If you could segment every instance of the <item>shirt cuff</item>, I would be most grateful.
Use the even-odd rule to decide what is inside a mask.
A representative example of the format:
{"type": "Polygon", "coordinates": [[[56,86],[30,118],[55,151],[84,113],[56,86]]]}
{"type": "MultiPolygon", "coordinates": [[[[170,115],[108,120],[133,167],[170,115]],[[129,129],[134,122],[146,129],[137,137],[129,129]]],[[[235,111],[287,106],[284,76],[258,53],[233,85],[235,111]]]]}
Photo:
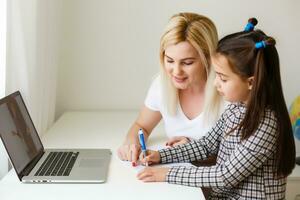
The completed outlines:
{"type": "Polygon", "coordinates": [[[168,149],[160,149],[162,150],[158,150],[158,151],[160,155],[160,159],[161,157],[160,162],[163,164],[168,163],[167,156],[168,153],[165,151],[168,149]]]}

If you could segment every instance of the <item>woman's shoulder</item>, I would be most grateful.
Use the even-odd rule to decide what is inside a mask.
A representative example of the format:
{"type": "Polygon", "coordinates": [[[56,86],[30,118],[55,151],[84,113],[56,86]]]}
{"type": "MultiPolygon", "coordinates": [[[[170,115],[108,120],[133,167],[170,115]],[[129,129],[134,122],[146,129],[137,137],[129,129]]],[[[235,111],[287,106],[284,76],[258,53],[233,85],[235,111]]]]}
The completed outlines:
{"type": "Polygon", "coordinates": [[[156,89],[161,88],[161,80],[160,75],[154,75],[150,80],[150,82],[149,89],[153,89],[152,88],[156,89]]]}
{"type": "Polygon", "coordinates": [[[161,85],[161,76],[159,75],[154,75],[152,78],[152,83],[150,84],[161,85]]]}
{"type": "Polygon", "coordinates": [[[144,103],[146,107],[150,108],[151,110],[160,111],[161,109],[161,83],[160,76],[155,76],[152,81],[147,93],[147,95],[144,103]]]}
{"type": "Polygon", "coordinates": [[[152,78],[151,83],[149,89],[151,89],[155,91],[160,91],[162,86],[162,83],[160,75],[156,75],[152,78]]]}

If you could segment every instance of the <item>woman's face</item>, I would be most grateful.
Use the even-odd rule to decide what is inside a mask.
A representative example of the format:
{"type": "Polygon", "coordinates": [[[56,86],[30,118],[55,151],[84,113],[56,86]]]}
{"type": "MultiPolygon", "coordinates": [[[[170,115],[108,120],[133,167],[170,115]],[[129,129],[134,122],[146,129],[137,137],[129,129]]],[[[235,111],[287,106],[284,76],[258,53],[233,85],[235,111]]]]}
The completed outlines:
{"type": "Polygon", "coordinates": [[[199,85],[206,81],[206,72],[202,64],[200,56],[196,49],[188,42],[184,41],[177,44],[168,46],[165,50],[165,54],[164,61],[165,68],[172,82],[177,89],[186,89],[195,86],[199,87],[199,85]]]}

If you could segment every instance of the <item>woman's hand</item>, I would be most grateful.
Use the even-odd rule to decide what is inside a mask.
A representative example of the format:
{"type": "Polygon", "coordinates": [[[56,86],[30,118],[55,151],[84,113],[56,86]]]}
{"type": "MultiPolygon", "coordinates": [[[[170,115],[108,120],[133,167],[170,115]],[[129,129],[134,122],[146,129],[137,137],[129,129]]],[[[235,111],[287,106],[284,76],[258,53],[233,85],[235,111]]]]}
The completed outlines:
{"type": "Polygon", "coordinates": [[[166,181],[166,176],[169,170],[169,168],[162,168],[146,167],[146,168],[137,174],[137,178],[145,182],[162,182],[166,181]]]}
{"type": "Polygon", "coordinates": [[[118,157],[122,160],[126,161],[130,161],[134,163],[137,163],[138,157],[141,151],[140,145],[138,144],[123,144],[123,145],[119,147],[118,152],[118,157]]]}
{"type": "Polygon", "coordinates": [[[160,159],[160,155],[158,151],[148,150],[147,149],[146,155],[147,155],[145,158],[143,153],[140,154],[140,160],[143,165],[145,165],[147,162],[149,165],[156,164],[160,163],[161,157],[160,159]]]}
{"type": "Polygon", "coordinates": [[[172,147],[177,146],[183,144],[185,144],[191,141],[186,137],[182,136],[176,136],[171,138],[167,141],[166,146],[168,146],[172,147]]]}

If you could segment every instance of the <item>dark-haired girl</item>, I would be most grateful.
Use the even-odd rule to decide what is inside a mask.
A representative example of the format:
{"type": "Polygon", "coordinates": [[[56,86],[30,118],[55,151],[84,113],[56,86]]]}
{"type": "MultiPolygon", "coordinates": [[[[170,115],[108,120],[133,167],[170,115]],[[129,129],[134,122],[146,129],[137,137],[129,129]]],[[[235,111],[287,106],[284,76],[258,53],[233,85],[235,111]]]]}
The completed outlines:
{"type": "Polygon", "coordinates": [[[138,174],[138,178],[146,182],[155,181],[166,181],[170,183],[199,187],[212,187],[210,199],[285,199],[286,177],[293,171],[295,160],[295,148],[290,121],[282,90],[279,66],[279,59],[275,44],[275,40],[260,30],[253,30],[258,20],[250,19],[245,31],[232,34],[225,37],[219,41],[217,49],[212,61],[216,73],[215,86],[224,99],[231,102],[214,127],[203,138],[177,147],[154,151],[149,151],[147,157],[141,158],[142,162],[154,163],[188,162],[204,159],[213,154],[217,154],[217,165],[210,167],[194,167],[146,168],[138,174]]]}

